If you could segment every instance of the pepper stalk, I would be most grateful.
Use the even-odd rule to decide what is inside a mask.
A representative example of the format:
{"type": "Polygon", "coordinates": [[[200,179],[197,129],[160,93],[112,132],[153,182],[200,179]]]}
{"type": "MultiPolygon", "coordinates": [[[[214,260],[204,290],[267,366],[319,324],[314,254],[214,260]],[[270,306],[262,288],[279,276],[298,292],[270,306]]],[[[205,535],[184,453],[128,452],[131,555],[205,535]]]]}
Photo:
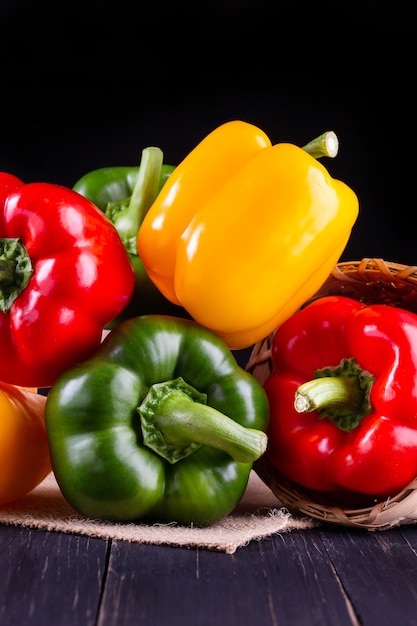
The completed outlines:
{"type": "Polygon", "coordinates": [[[157,147],[148,147],[143,149],[138,173],[131,197],[117,202],[110,202],[105,210],[106,215],[115,226],[127,251],[131,254],[138,255],[137,244],[137,235],[141,224],[148,210],[156,198],[159,192],[161,172],[163,161],[163,153],[161,149],[157,147]]]}
{"type": "Polygon", "coordinates": [[[19,238],[0,238],[0,311],[8,314],[13,303],[28,285],[30,279],[34,272],[30,258],[24,245],[19,238]]]}
{"type": "Polygon", "coordinates": [[[182,376],[172,380],[153,384],[144,400],[137,410],[140,416],[144,444],[153,450],[172,464],[190,455],[203,445],[208,445],[227,453],[236,461],[244,463],[251,463],[258,459],[265,452],[267,444],[267,436],[263,431],[243,426],[214,408],[206,404],[206,396],[184,381],[182,376]]]}
{"type": "Polygon", "coordinates": [[[339,142],[336,134],[332,131],[326,131],[321,135],[308,143],[302,149],[317,159],[324,156],[332,158],[337,157],[339,146],[339,142]]]}
{"type": "Polygon", "coordinates": [[[354,359],[342,359],[339,366],[334,368],[328,367],[318,370],[314,374],[315,378],[300,385],[296,391],[294,401],[294,408],[298,413],[318,411],[320,419],[327,418],[343,431],[351,432],[372,409],[370,398],[371,389],[375,379],[370,373],[363,370],[354,359]]]}

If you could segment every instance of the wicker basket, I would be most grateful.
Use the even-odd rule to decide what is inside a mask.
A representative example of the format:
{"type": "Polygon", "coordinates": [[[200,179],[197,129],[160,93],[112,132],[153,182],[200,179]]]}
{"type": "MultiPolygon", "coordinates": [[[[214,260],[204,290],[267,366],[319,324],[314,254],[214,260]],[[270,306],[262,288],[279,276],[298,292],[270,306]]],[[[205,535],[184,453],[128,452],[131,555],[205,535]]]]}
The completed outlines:
{"type": "MultiPolygon", "coordinates": [[[[254,464],[254,469],[261,479],[290,511],[320,520],[322,522],[371,530],[384,530],[395,526],[415,523],[417,519],[417,478],[397,495],[367,508],[353,509],[344,509],[328,504],[322,494],[317,494],[301,487],[281,475],[267,460],[264,456],[254,464]]],[[[360,261],[344,262],[338,264],[322,287],[311,300],[328,295],[344,295],[368,304],[382,303],[403,308],[417,313],[417,266],[408,266],[389,262],[376,258],[365,258],[360,261]]],[[[271,343],[273,334],[254,346],[246,367],[262,384],[271,371],[271,343]]]]}

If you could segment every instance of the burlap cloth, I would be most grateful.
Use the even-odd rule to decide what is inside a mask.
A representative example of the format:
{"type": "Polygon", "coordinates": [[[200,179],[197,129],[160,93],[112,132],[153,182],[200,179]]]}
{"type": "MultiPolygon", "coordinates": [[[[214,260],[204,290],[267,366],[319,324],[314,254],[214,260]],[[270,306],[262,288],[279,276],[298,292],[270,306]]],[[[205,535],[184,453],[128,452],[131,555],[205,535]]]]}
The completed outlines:
{"type": "Polygon", "coordinates": [[[52,473],[35,489],[21,500],[0,509],[0,523],[4,524],[86,535],[107,539],[112,539],[149,544],[205,548],[233,554],[237,548],[246,545],[253,540],[260,540],[273,534],[286,532],[295,529],[305,529],[314,527],[315,523],[312,519],[294,517],[286,510],[276,497],[252,470],[246,491],[240,503],[232,513],[216,523],[206,528],[182,527],[175,524],[162,524],[148,525],[140,523],[119,524],[88,519],[76,512],[64,499],[52,473]]]}

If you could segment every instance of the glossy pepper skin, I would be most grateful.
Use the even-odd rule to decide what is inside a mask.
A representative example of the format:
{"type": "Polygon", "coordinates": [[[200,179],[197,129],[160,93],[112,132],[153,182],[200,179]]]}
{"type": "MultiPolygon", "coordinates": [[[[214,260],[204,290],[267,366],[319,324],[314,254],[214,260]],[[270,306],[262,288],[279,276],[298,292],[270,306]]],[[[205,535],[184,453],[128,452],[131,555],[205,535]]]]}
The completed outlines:
{"type": "Polygon", "coordinates": [[[269,438],[266,456],[281,473],[304,487],[324,493],[339,504],[363,503],[396,494],[417,476],[417,316],[407,311],[382,304],[365,305],[344,296],[326,296],[315,301],[298,312],[277,329],[272,346],[273,370],[265,382],[264,387],[269,399],[271,414],[268,432],[269,438]]]}
{"type": "Polygon", "coordinates": [[[122,311],[129,301],[134,287],[134,275],[127,255],[116,229],[93,204],[71,189],[48,183],[33,183],[25,184],[16,177],[7,173],[0,173],[0,378],[6,382],[27,387],[48,387],[69,367],[89,356],[100,344],[104,325],[122,311]]]}
{"type": "Polygon", "coordinates": [[[184,307],[195,320],[220,335],[232,349],[246,348],[265,337],[304,302],[316,292],[330,273],[345,247],[358,213],[358,201],[354,192],[342,182],[332,179],[323,165],[304,149],[285,143],[273,145],[263,131],[242,121],[231,121],[217,128],[203,139],[176,168],[144,218],[138,234],[138,250],[149,276],[169,300],[184,307]]]}
{"type": "Polygon", "coordinates": [[[44,417],[46,397],[26,389],[0,382],[0,456],[1,460],[0,483],[0,506],[6,505],[21,498],[38,485],[47,475],[51,470],[48,442],[44,417]]]}
{"type": "Polygon", "coordinates": [[[172,303],[160,292],[148,276],[137,251],[137,234],[144,215],[176,167],[162,163],[163,155],[159,148],[150,147],[143,150],[140,166],[133,167],[119,166],[96,169],[84,175],[74,184],[73,189],[93,202],[110,219],[117,229],[127,251],[135,274],[135,287],[130,303],[117,318],[106,326],[112,328],[121,320],[148,313],[177,315],[188,318],[183,308],[172,303]]]}
{"type": "Polygon", "coordinates": [[[130,319],[120,323],[106,338],[94,357],[65,372],[49,392],[46,409],[46,419],[53,469],[63,494],[72,506],[86,516],[116,521],[148,520],[205,526],[228,514],[239,501],[246,487],[253,461],[264,453],[269,409],[265,392],[258,381],[238,366],[231,352],[219,338],[193,321],[169,316],[150,315],[130,319]]]}

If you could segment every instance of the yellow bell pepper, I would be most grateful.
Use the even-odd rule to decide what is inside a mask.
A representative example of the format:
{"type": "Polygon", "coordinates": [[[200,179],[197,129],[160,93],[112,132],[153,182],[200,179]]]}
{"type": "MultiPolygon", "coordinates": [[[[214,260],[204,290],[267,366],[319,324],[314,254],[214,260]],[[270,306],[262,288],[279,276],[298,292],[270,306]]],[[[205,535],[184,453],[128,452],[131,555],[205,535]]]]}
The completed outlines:
{"type": "Polygon", "coordinates": [[[41,482],[51,470],[49,448],[44,417],[46,398],[32,390],[0,382],[0,457],[1,461],[0,482],[0,507],[10,503],[24,496],[41,482]]]}
{"type": "Polygon", "coordinates": [[[138,251],[149,276],[164,295],[174,303],[183,306],[195,320],[221,336],[232,349],[245,348],[264,338],[293,313],[320,288],[338,261],[347,243],[358,214],[359,204],[356,194],[343,182],[333,179],[316,157],[337,154],[337,136],[328,132],[303,148],[287,143],[272,144],[267,136],[257,127],[241,121],[232,121],[220,126],[204,138],[175,169],[146,215],[138,234],[138,251]],[[327,150],[329,145],[334,149],[333,153],[327,150]]]}

